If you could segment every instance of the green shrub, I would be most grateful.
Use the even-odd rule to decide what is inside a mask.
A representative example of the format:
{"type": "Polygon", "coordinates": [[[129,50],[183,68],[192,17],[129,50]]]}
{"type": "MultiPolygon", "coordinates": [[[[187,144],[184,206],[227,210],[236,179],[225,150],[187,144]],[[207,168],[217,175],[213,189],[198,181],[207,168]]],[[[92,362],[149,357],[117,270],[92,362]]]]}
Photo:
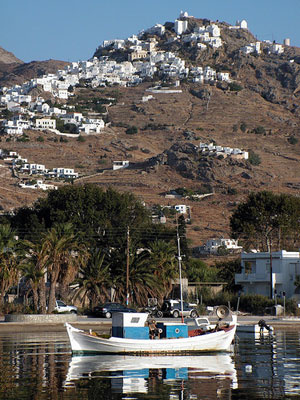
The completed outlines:
{"type": "Polygon", "coordinates": [[[34,313],[33,309],[29,306],[26,306],[20,303],[4,303],[0,308],[0,313],[1,315],[10,314],[32,314],[34,313]]]}
{"type": "Polygon", "coordinates": [[[77,139],[78,142],[85,142],[86,140],[83,136],[79,135],[77,139]]]}
{"type": "Polygon", "coordinates": [[[237,92],[243,90],[243,87],[239,84],[236,82],[231,82],[230,84],[229,82],[229,87],[230,91],[235,91],[237,92]]]}
{"type": "Polygon", "coordinates": [[[248,159],[251,165],[257,166],[257,165],[261,164],[261,160],[259,155],[250,150],[249,153],[249,157],[248,159]]]}
{"type": "Polygon", "coordinates": [[[40,142],[44,142],[44,138],[42,136],[38,136],[36,140],[36,141],[40,142]]]}
{"type": "Polygon", "coordinates": [[[132,126],[126,129],[126,134],[131,134],[129,135],[133,134],[137,134],[138,132],[138,128],[136,126],[132,126]]]}
{"type": "Polygon", "coordinates": [[[30,139],[28,135],[24,134],[23,135],[17,138],[17,142],[26,142],[30,141],[30,139]]]}
{"type": "Polygon", "coordinates": [[[274,305],[274,301],[265,296],[261,295],[248,294],[246,295],[242,295],[240,299],[240,304],[239,309],[242,311],[254,314],[260,315],[264,315],[266,311],[266,309],[273,306],[274,305]]]}
{"type": "Polygon", "coordinates": [[[227,194],[232,195],[236,195],[237,193],[237,189],[236,188],[228,187],[227,190],[227,194]]]}
{"type": "Polygon", "coordinates": [[[199,226],[193,226],[193,228],[192,229],[197,232],[202,230],[203,229],[199,226]]]}
{"type": "Polygon", "coordinates": [[[242,122],[240,126],[240,130],[244,133],[246,132],[247,128],[247,124],[244,122],[242,122]]]}
{"type": "Polygon", "coordinates": [[[297,144],[298,143],[298,139],[294,136],[293,135],[288,138],[288,142],[293,145],[297,144]]]}
{"type": "Polygon", "coordinates": [[[256,134],[265,134],[266,132],[265,128],[263,126],[259,126],[255,128],[254,127],[253,132],[256,134]]]}

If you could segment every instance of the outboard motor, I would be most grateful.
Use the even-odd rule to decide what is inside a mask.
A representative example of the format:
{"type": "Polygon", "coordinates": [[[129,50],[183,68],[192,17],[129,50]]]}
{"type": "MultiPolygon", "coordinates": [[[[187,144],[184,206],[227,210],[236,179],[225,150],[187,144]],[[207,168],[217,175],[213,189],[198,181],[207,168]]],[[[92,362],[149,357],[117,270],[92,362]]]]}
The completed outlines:
{"type": "Polygon", "coordinates": [[[258,324],[260,328],[260,333],[262,334],[265,328],[269,333],[272,333],[273,329],[273,328],[266,324],[265,320],[261,319],[258,323],[258,324]]]}

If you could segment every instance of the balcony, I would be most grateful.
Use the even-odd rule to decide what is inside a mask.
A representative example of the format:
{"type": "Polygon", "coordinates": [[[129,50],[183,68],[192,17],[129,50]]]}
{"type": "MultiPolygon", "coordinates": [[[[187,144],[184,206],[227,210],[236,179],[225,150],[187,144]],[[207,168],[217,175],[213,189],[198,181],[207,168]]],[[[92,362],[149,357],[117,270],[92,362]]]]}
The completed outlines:
{"type": "MultiPolygon", "coordinates": [[[[249,283],[255,283],[270,282],[270,275],[267,271],[266,273],[255,274],[247,273],[236,274],[235,276],[235,280],[236,284],[249,283]]],[[[281,273],[273,273],[273,284],[283,284],[284,278],[283,274],[281,273]]]]}
{"type": "Polygon", "coordinates": [[[238,285],[238,283],[250,282],[248,283],[261,282],[269,282],[270,280],[270,276],[268,273],[258,274],[252,273],[254,274],[248,273],[242,273],[240,274],[236,274],[235,277],[235,281],[238,285]]]}

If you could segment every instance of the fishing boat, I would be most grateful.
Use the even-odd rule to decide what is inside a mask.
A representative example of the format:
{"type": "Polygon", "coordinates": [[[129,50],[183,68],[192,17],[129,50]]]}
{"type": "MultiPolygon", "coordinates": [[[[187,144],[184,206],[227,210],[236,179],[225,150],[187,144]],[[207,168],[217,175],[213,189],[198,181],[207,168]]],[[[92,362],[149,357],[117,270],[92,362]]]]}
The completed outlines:
{"type": "MultiPolygon", "coordinates": [[[[171,354],[197,352],[229,351],[236,332],[237,319],[236,315],[232,315],[230,323],[219,319],[218,323],[212,328],[209,324],[198,326],[196,318],[194,326],[184,322],[163,322],[155,324],[155,335],[153,335],[151,326],[153,321],[148,322],[148,313],[114,313],[112,321],[112,335],[108,338],[97,336],[94,332],[90,331],[86,332],[66,323],[67,332],[70,340],[72,352],[77,353],[143,354],[171,354]]],[[[222,308],[219,315],[223,312],[222,308]]]]}
{"type": "Polygon", "coordinates": [[[209,321],[203,324],[200,320],[194,318],[194,326],[184,322],[183,315],[183,299],[181,266],[180,239],[177,225],[178,258],[180,290],[181,316],[181,322],[163,322],[156,324],[154,320],[148,321],[149,313],[114,313],[112,316],[112,335],[108,338],[98,336],[93,332],[88,332],[78,329],[67,323],[65,324],[70,341],[71,347],[73,353],[97,353],[120,354],[172,354],[198,352],[225,351],[229,351],[235,335],[237,323],[237,316],[232,314],[230,323],[223,320],[230,315],[229,309],[224,306],[219,307],[216,311],[218,322],[214,327],[211,327],[209,321]]]}

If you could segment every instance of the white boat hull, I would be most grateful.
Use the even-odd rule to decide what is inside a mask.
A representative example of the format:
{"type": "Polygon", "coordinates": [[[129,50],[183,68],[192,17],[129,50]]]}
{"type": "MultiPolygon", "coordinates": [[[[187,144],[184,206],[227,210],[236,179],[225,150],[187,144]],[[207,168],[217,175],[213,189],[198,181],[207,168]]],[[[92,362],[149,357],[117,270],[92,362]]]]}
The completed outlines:
{"type": "Polygon", "coordinates": [[[234,323],[226,330],[222,330],[197,336],[185,338],[163,339],[151,340],[122,338],[116,337],[111,337],[108,339],[94,336],[77,329],[66,323],[67,330],[71,344],[72,352],[77,353],[100,353],[123,354],[154,354],[152,353],[163,354],[167,353],[169,354],[189,352],[229,351],[236,332],[236,323],[234,323]]]}

